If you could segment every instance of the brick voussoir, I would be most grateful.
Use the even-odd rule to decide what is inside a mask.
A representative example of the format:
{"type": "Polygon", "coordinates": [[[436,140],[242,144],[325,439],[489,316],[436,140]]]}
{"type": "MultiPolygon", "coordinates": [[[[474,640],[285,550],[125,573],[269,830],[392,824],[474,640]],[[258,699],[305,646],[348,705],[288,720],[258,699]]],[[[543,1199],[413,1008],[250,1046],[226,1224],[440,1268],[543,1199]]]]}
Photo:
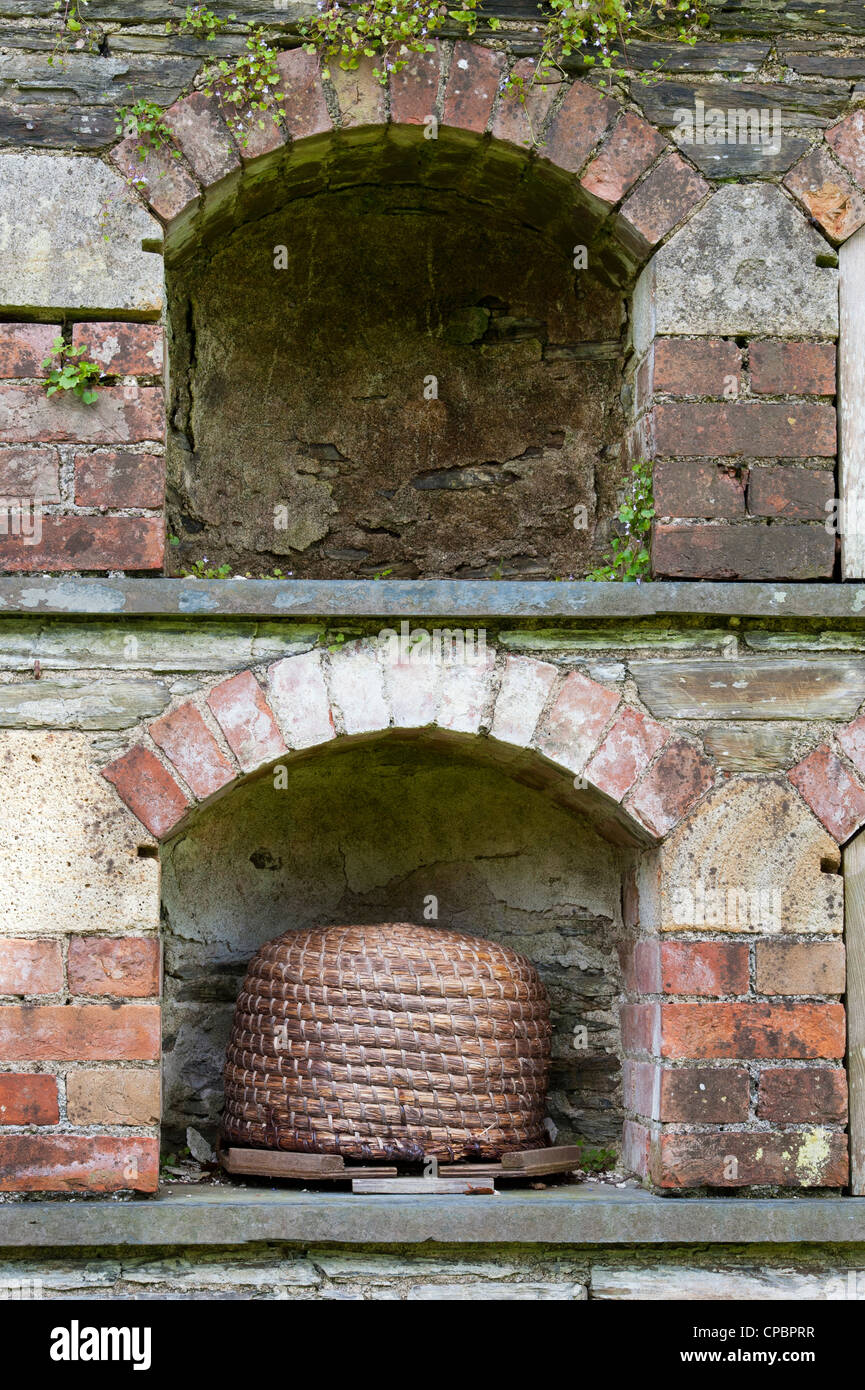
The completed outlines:
{"type": "Polygon", "coordinates": [[[715,766],[700,747],[680,735],[668,740],[641,776],[623,803],[625,810],[656,838],[662,837],[687,815],[715,783],[715,766]]]}
{"type": "Polygon", "coordinates": [[[185,156],[201,186],[206,189],[240,169],[240,158],[228,127],[221,113],[217,98],[200,91],[181,98],[163,113],[163,120],[172,132],[179,148],[185,156]]]}
{"type": "Polygon", "coordinates": [[[165,837],[184,817],[191,806],[181,787],[152,750],[143,744],[138,744],[102,770],[102,776],[114,786],[121,798],[133,813],[157,839],[165,837]]]}
{"type": "Polygon", "coordinates": [[[243,771],[250,772],[277,758],[288,751],[274,713],[259,682],[251,671],[245,670],[213,687],[206,697],[206,703],[243,771]]]}
{"type": "Polygon", "coordinates": [[[841,845],[865,822],[865,787],[859,777],[849,770],[829,745],[825,743],[788,771],[789,780],[832,837],[841,845]]]}

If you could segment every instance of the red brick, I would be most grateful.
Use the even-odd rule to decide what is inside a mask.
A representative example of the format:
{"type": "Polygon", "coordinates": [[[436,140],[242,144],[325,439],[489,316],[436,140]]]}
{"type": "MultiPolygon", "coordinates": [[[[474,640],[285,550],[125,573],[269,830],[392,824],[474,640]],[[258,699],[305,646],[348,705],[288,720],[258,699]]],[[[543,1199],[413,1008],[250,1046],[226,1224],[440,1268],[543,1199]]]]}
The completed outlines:
{"type": "Polygon", "coordinates": [[[844,1008],[838,1003],[803,1003],[785,1001],[776,1003],[751,1002],[693,1003],[666,1002],[658,1006],[661,1011],[661,1056],[672,1059],[729,1058],[764,1058],[802,1059],[843,1057],[846,1045],[844,1008]]]}
{"type": "Polygon", "coordinates": [[[865,787],[849,773],[840,759],[824,744],[795,766],[788,774],[791,781],[829,832],[840,843],[846,841],[865,820],[865,787]]]}
{"type": "Polygon", "coordinates": [[[232,781],[236,777],[235,769],[222,752],[195,705],[184,704],[149,725],[148,732],[176,768],[197,798],[204,800],[232,781]]]}
{"type": "Polygon", "coordinates": [[[40,385],[0,385],[0,441],[11,443],[46,443],[63,442],[105,444],[133,443],[147,440],[162,441],[164,434],[163,392],[160,387],[99,387],[97,402],[87,405],[76,398],[70,399],[71,392],[59,393],[49,398],[40,385]]]}
{"type": "Polygon", "coordinates": [[[680,396],[711,396],[722,397],[732,376],[740,384],[742,365],[742,353],[733,341],[719,338],[659,338],[654,341],[652,385],[654,392],[680,396]]]}
{"type": "Polygon", "coordinates": [[[679,154],[671,153],[662,159],[622,205],[617,220],[626,240],[644,255],[675,227],[710,190],[710,186],[679,154]]]}
{"type": "Polygon", "coordinates": [[[158,1124],[160,1115],[160,1073],[157,1067],[110,1067],[95,1069],[77,1067],[66,1075],[67,1114],[71,1123],[77,1125],[125,1125],[146,1126],[158,1124]]]}
{"type": "Polygon", "coordinates": [[[760,1186],[819,1187],[841,1187],[847,1184],[847,1141],[844,1135],[833,1133],[826,1134],[828,1153],[815,1159],[813,1153],[813,1135],[801,1132],[748,1132],[727,1130],[713,1133],[663,1134],[652,1146],[648,1173],[655,1185],[671,1189],[701,1186],[726,1187],[760,1186]]]}
{"type": "Polygon", "coordinates": [[[705,460],[661,460],[654,465],[654,502],[656,515],[660,517],[722,519],[733,519],[745,516],[745,481],[735,471],[705,460]]]}
{"type": "Polygon", "coordinates": [[[160,1056],[160,1008],[154,1004],[53,1004],[49,1005],[0,1005],[0,1061],[74,1060],[154,1060],[160,1056]]]}
{"type": "Polygon", "coordinates": [[[819,403],[731,402],[727,403],[659,404],[654,409],[655,450],[659,456],[710,457],[831,457],[836,452],[836,418],[833,406],[819,403]]]}
{"type": "Polygon", "coordinates": [[[660,944],[656,939],[624,943],[619,946],[619,953],[625,987],[629,991],[643,995],[661,993],[660,944]]]}
{"type": "Polygon", "coordinates": [[[23,378],[44,377],[46,373],[41,362],[52,353],[54,339],[61,334],[60,326],[26,323],[0,323],[0,378],[23,378]]]}
{"type": "Polygon", "coordinates": [[[825,139],[834,152],[837,158],[853,176],[856,182],[861,186],[865,186],[865,108],[859,106],[836,124],[825,131],[825,139]]]}
{"type": "Polygon", "coordinates": [[[546,756],[575,772],[581,772],[595,747],[605,726],[620,702],[618,694],[576,672],[571,672],[567,677],[548,716],[546,732],[538,739],[537,745],[546,756]]]}
{"type": "Polygon", "coordinates": [[[427,118],[435,115],[441,64],[441,44],[435,39],[430,52],[408,54],[406,65],[400,72],[390,74],[390,93],[391,121],[395,124],[423,125],[427,118]]]}
{"type": "Polygon", "coordinates": [[[654,1003],[623,1004],[620,1013],[621,1038],[623,1048],[629,1052],[642,1052],[657,1056],[658,1046],[659,1006],[654,1003]]]}
{"type": "Polygon", "coordinates": [[[838,730],[835,736],[837,742],[858,773],[865,777],[865,714],[838,730]]]}
{"type": "Polygon", "coordinates": [[[749,352],[751,384],[753,393],[776,395],[809,395],[834,396],[836,392],[836,349],[833,343],[790,342],[776,339],[752,341],[749,352]]]}
{"type": "Polygon", "coordinates": [[[34,498],[46,503],[58,502],[60,498],[59,481],[59,455],[55,449],[34,449],[12,448],[0,450],[0,496],[7,498],[34,498]]]}
{"type": "Polygon", "coordinates": [[[748,1120],[750,1108],[750,1077],[743,1068],[686,1068],[661,1068],[661,1077],[658,1120],[662,1122],[685,1123],[732,1123],[748,1120]]]}
{"type": "Polygon", "coordinates": [[[73,995],[93,996],[134,997],[143,998],[159,996],[160,955],[159,942],[154,938],[109,938],[74,936],[70,941],[68,961],[69,989],[73,995]]]}
{"type": "Polygon", "coordinates": [[[541,156],[564,170],[575,173],[580,170],[620,109],[613,100],[602,96],[588,84],[575,82],[567,93],[561,106],[550,124],[541,156]]]}
{"type": "Polygon", "coordinates": [[[68,516],[45,515],[41,517],[41,537],[36,544],[27,544],[21,536],[0,534],[0,569],[10,571],[40,571],[161,570],[164,562],[165,526],[160,517],[68,516]]]}
{"type": "Polygon", "coordinates": [[[250,671],[244,671],[214,687],[207,697],[207,703],[244,771],[250,771],[286,752],[287,748],[260,685],[250,671]]]}
{"type": "Polygon", "coordinates": [[[0,995],[23,995],[30,996],[55,993],[63,988],[64,978],[60,944],[55,940],[35,940],[0,938],[0,995]]]}
{"type": "Polygon", "coordinates": [[[763,940],[756,944],[756,988],[759,993],[778,995],[842,995],[845,989],[845,950],[842,941],[798,942],[763,940]]]}
{"type": "Polygon", "coordinates": [[[803,523],[777,524],[755,521],[742,524],[696,525],[658,522],[653,526],[652,549],[652,568],[654,576],[670,578],[767,580],[806,580],[832,577],[835,558],[835,537],[822,525],[803,523]]]}
{"type": "Polygon", "coordinates": [[[216,96],[209,97],[202,91],[192,93],[176,102],[163,113],[163,120],[171,131],[177,144],[187,159],[199,183],[206,188],[240,168],[240,160],[229,130],[221,114],[219,101],[216,96]]]}
{"type": "Polygon", "coordinates": [[[750,469],[748,485],[748,510],[751,515],[762,517],[779,517],[790,520],[812,520],[825,522],[830,513],[826,506],[835,496],[834,473],[827,469],[797,468],[788,464],[756,465],[750,469]]]}
{"type": "Polygon", "coordinates": [[[644,1126],[628,1119],[623,1125],[622,1165],[625,1171],[644,1177],[648,1173],[650,1142],[650,1131],[644,1126]]]}
{"type": "Polygon", "coordinates": [[[50,1075],[5,1073],[0,1073],[0,1125],[53,1125],[59,1123],[59,1110],[56,1078],[50,1075]]]}
{"type": "Polygon", "coordinates": [[[102,775],[116,787],[119,795],[140,821],[158,838],[164,836],[183,818],[189,806],[185,796],[173,778],[150,750],[141,745],[137,745],[103,769],[102,775]]]}
{"type": "Polygon", "coordinates": [[[442,124],[483,133],[489,123],[500,80],[505,68],[505,57],[502,53],[460,41],[455,44],[443,98],[442,124]]]}
{"type": "Polygon", "coordinates": [[[653,126],[633,112],[627,112],[620,120],[584,173],[580,183],[591,194],[612,206],[620,201],[638,178],[654,161],[665,148],[665,141],[653,126]]]}
{"type": "Polygon", "coordinates": [[[656,835],[663,835],[677,823],[714,782],[713,767],[702,753],[685,739],[675,738],[669,742],[628,800],[628,809],[639,818],[646,827],[656,835]]]}
{"type": "Polygon", "coordinates": [[[329,131],[333,126],[328,112],[321,80],[318,56],[307,52],[302,48],[295,48],[278,54],[277,63],[280,74],[281,87],[286,98],[282,106],[283,117],[288,131],[294,141],[329,131]]]}
{"type": "Polygon", "coordinates": [[[743,943],[664,941],[660,945],[661,990],[668,994],[702,996],[741,995],[749,991],[749,948],[743,943]]]}
{"type": "Polygon", "coordinates": [[[760,1073],[757,1113],[759,1118],[790,1123],[833,1121],[847,1122],[847,1079],[843,1068],[770,1068],[760,1073]]]}
{"type": "Polygon", "coordinates": [[[493,137],[524,148],[532,147],[539,143],[539,139],[546,117],[561,88],[557,81],[543,84],[531,82],[537,64],[533,58],[522,58],[515,65],[510,75],[511,79],[525,83],[523,90],[524,100],[519,99],[519,90],[503,93],[498,105],[491,129],[493,137]]]}
{"type": "Polygon", "coordinates": [[[833,159],[824,145],[819,145],[803,157],[784,178],[784,184],[804,206],[829,237],[836,241],[843,241],[865,222],[865,202],[845,172],[833,159]]]}
{"type": "Polygon", "coordinates": [[[161,508],[165,500],[165,457],[147,454],[101,451],[95,453],[77,455],[74,462],[75,482],[75,501],[78,506],[115,508],[161,508]]]}
{"type": "Polygon", "coordinates": [[[129,136],[112,150],[110,158],[126,179],[139,190],[153,212],[165,222],[171,222],[186,210],[192,210],[200,195],[200,188],[178,158],[173,157],[172,151],[165,147],[147,148],[143,160],[141,154],[142,145],[138,136],[129,136]]]}
{"type": "Polygon", "coordinates": [[[662,724],[629,707],[619,712],[606,736],[586,769],[586,776],[593,785],[616,801],[621,801],[671,735],[662,724]]]}
{"type": "Polygon", "coordinates": [[[109,322],[89,322],[75,324],[72,339],[73,347],[86,346],[88,359],[98,362],[106,375],[160,375],[163,367],[163,337],[161,325],[155,324],[109,322]]]}
{"type": "Polygon", "coordinates": [[[156,1138],[92,1136],[66,1136],[10,1135],[0,1139],[0,1191],[101,1192],[128,1190],[155,1192],[158,1186],[159,1144],[156,1138]]]}
{"type": "Polygon", "coordinates": [[[750,1079],[744,1068],[690,1067],[672,1068],[659,1066],[653,1062],[637,1062],[626,1060],[623,1065],[623,1089],[626,1108],[653,1120],[671,1123],[731,1123],[747,1121],[750,1109],[750,1079]]]}

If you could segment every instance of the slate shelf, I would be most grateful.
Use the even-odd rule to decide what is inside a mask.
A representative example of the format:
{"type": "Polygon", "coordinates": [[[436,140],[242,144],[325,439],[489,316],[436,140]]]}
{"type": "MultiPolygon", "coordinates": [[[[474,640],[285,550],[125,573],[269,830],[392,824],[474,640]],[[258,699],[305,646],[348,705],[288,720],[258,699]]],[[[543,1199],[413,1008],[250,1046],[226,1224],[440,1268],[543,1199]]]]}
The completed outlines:
{"type": "Polygon", "coordinates": [[[865,585],[828,583],[755,583],[659,582],[644,584],[421,580],[345,581],[201,580],[158,578],[36,578],[0,577],[0,617],[37,614],[58,617],[178,616],[208,618],[386,618],[393,620],[440,616],[469,619],[569,619],[644,618],[673,615],[739,615],[747,617],[865,619],[865,585]]]}
{"type": "Polygon", "coordinates": [[[126,1201],[62,1198],[0,1202],[0,1248],[31,1247],[232,1246],[266,1241],[388,1245],[500,1243],[595,1246],[686,1244],[865,1243],[865,1198],[819,1197],[765,1199],[660,1197],[634,1189],[613,1190],[594,1185],[541,1192],[500,1192],[496,1196],[368,1197],[352,1194],[176,1185],[164,1187],[156,1197],[126,1201]]]}

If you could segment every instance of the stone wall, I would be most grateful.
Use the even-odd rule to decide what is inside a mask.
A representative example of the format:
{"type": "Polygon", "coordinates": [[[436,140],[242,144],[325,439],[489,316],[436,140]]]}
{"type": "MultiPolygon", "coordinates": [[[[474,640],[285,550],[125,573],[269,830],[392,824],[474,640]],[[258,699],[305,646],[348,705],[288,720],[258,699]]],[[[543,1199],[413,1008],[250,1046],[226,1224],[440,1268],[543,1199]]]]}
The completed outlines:
{"type": "Polygon", "coordinates": [[[846,1179],[842,907],[839,849],[865,822],[859,707],[865,694],[865,640],[859,620],[818,625],[733,620],[490,628],[480,665],[398,661],[378,625],[214,622],[5,620],[0,629],[2,747],[9,789],[0,851],[5,879],[22,887],[2,905],[4,1106],[0,1175],[10,1189],[153,1187],[156,1161],[155,1082],[162,1049],[169,1130],[212,1122],[218,1103],[218,1057],[243,963],[259,942],[288,925],[345,918],[422,920],[426,896],[436,895],[440,924],[502,937],[538,961],[551,992],[557,1037],[550,1112],[564,1132],[599,1144],[624,1131],[627,1166],[660,1187],[842,1187],[846,1179]],[[165,953],[165,1019],[160,1026],[152,950],[160,933],[165,953]],[[576,1027],[586,1027],[586,1047],[573,1048],[576,1027]]]}
{"type": "Polygon", "coordinates": [[[325,576],[561,577],[583,575],[606,550],[628,463],[653,457],[657,503],[652,565],[658,577],[836,578],[834,344],[837,335],[837,249],[865,220],[863,136],[856,82],[865,72],[861,16],[848,6],[713,5],[713,24],[695,49],[664,42],[634,44],[629,76],[604,95],[575,58],[569,79],[533,96],[527,112],[502,94],[502,80],[538,43],[512,8],[498,36],[473,44],[445,42],[380,88],[367,71],[321,83],[312,58],[297,48],[297,13],[239,9],[239,19],[263,20],[278,46],[285,113],[243,147],[199,88],[202,61],[242,46],[239,24],[210,44],[165,32],[168,4],[130,22],[123,7],[91,0],[83,48],[54,54],[56,19],[38,15],[0,25],[0,147],[6,275],[0,293],[10,383],[0,398],[1,479],[13,500],[39,499],[45,513],[40,546],[5,535],[0,562],[22,571],[159,572],[164,564],[158,459],[164,434],[154,365],[104,357],[104,325],[161,316],[156,250],[166,254],[172,393],[168,408],[170,564],[224,563],[241,572],[325,576]],[[94,408],[45,400],[36,363],[18,345],[43,342],[36,320],[87,340],[109,375],[94,408]],[[177,149],[140,160],[135,136],[114,147],[114,107],[142,96],[164,105],[177,149]],[[123,456],[96,461],[94,479],[75,489],[75,458],[87,446],[123,456]],[[387,292],[357,294],[364,268],[387,292]],[[573,266],[578,245],[587,247],[587,269],[573,266]],[[286,247],[286,269],[273,268],[277,247],[286,247]],[[640,80],[658,62],[661,80],[640,80]]]}

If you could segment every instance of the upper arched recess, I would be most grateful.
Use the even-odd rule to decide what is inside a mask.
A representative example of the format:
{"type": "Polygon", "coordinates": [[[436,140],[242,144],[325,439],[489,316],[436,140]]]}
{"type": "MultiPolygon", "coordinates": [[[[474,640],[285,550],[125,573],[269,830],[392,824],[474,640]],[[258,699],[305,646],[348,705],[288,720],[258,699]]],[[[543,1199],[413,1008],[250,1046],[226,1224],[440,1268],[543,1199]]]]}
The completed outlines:
{"type": "MultiPolygon", "coordinates": [[[[245,148],[224,121],[217,97],[194,91],[164,112],[182,159],[164,147],[150,149],[142,161],[139,138],[128,137],[113,150],[111,158],[166,228],[165,249],[168,259],[288,201],[355,184],[391,181],[447,186],[517,217],[571,247],[578,241],[589,247],[593,270],[616,283],[624,283],[653,250],[711,190],[705,181],[649,122],[584,82],[564,82],[531,89],[524,105],[504,92],[509,59],[497,50],[461,41],[418,54],[383,87],[372,74],[372,62],[323,83],[316,56],[298,48],[278,55],[284,98],[281,117],[251,131],[245,148]]],[[[516,66],[526,74],[531,60],[523,59],[516,66]]]]}

